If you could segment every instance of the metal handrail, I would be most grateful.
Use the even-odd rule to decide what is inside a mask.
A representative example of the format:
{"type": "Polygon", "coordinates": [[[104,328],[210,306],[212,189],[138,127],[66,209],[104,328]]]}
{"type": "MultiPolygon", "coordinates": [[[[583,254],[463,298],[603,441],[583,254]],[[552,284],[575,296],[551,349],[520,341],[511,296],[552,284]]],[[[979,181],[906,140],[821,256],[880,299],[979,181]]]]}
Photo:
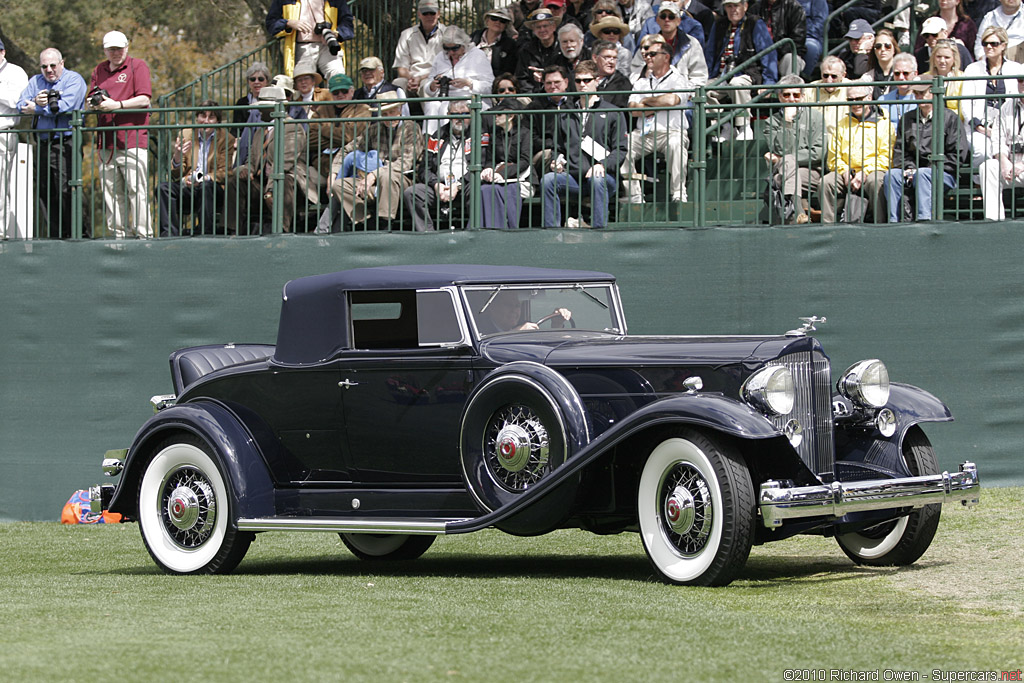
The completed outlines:
{"type": "MultiPolygon", "coordinates": [[[[837,53],[842,47],[842,42],[830,51],[829,46],[829,26],[833,18],[849,6],[856,4],[860,0],[848,0],[850,1],[835,10],[826,17],[825,28],[823,39],[823,54],[830,55],[837,53]]],[[[914,4],[913,0],[909,0],[903,4],[898,6],[887,14],[881,17],[872,24],[873,29],[885,28],[881,25],[889,19],[894,17],[907,8],[912,8],[914,4]]]]}

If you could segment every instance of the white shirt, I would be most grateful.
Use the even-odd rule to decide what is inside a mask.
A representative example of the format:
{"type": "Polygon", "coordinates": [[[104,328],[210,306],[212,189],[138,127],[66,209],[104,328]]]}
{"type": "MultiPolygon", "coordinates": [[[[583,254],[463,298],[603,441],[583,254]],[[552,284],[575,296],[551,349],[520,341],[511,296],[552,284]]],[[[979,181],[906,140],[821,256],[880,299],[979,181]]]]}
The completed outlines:
{"type": "Polygon", "coordinates": [[[394,61],[392,65],[392,69],[403,68],[408,69],[413,77],[422,77],[429,72],[435,55],[442,52],[441,36],[446,26],[439,22],[428,40],[424,38],[419,23],[403,31],[400,35],[396,49],[394,61]]]}
{"type": "Polygon", "coordinates": [[[443,51],[435,55],[429,74],[420,85],[420,93],[422,97],[435,97],[439,94],[430,89],[434,78],[440,75],[446,76],[452,79],[462,78],[469,79],[472,83],[471,89],[450,87],[449,97],[468,97],[474,93],[484,95],[490,93],[494,78],[490,60],[481,49],[474,45],[466,46],[463,56],[453,65],[447,53],[443,51]]]}
{"type": "MultiPolygon", "coordinates": [[[[631,79],[633,90],[639,91],[677,92],[682,102],[686,101],[691,93],[683,92],[690,84],[674,67],[670,67],[667,73],[659,78],[653,75],[645,76],[636,76],[631,79]]],[[[638,128],[645,130],[653,124],[652,130],[678,129],[686,127],[680,108],[676,108],[669,110],[660,110],[651,115],[642,118],[638,123],[638,128]]],[[[630,95],[629,103],[639,102],[654,95],[650,92],[640,92],[630,95]]]]}
{"type": "MultiPolygon", "coordinates": [[[[1024,41],[1024,5],[1013,14],[1006,16],[1001,5],[986,14],[980,23],[973,51],[977,59],[984,59],[984,50],[982,46],[982,36],[987,27],[994,26],[1004,28],[1008,35],[1009,40],[1007,48],[1013,47],[1024,41]]],[[[962,70],[967,65],[961,65],[962,70]]]]}
{"type": "Polygon", "coordinates": [[[0,63],[0,129],[12,128],[19,121],[17,104],[21,94],[28,85],[28,76],[22,68],[3,59],[0,63]]]}

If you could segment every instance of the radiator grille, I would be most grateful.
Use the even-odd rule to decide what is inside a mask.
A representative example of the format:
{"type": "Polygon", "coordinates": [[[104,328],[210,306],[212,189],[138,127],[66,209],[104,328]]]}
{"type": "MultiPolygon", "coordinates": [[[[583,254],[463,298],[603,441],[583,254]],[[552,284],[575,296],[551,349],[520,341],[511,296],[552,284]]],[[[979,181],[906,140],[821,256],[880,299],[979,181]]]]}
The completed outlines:
{"type": "Polygon", "coordinates": [[[767,364],[785,366],[792,372],[796,389],[796,401],[791,415],[773,417],[772,421],[781,429],[789,420],[796,419],[803,427],[804,439],[797,450],[807,467],[825,481],[832,480],[834,468],[834,447],[831,406],[831,385],[829,361],[820,352],[799,352],[784,356],[767,364]]]}

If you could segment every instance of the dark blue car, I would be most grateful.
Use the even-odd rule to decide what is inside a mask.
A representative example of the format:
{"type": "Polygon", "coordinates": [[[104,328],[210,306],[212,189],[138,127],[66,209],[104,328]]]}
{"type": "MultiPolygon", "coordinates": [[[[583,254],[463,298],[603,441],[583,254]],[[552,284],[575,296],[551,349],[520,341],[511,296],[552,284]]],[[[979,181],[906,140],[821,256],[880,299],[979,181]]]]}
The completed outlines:
{"type": "Polygon", "coordinates": [[[529,268],[450,265],[369,268],[298,279],[285,284],[276,345],[234,344],[182,349],[170,355],[174,395],[153,397],[156,414],[142,426],[127,452],[108,453],[103,470],[121,481],[91,489],[93,510],[108,509],[138,521],[146,547],[158,565],[170,573],[229,572],[241,561],[257,531],[335,531],[357,556],[370,560],[414,559],[426,551],[437,536],[495,527],[514,535],[534,535],[572,526],[600,534],[636,531],[653,566],[667,583],[725,585],[742,570],[752,545],[803,534],[833,535],[854,562],[877,565],[909,565],[924,553],[935,534],[942,502],[976,503],[979,489],[976,467],[966,462],[956,474],[942,473],[921,425],[953,419],[944,404],[922,389],[890,382],[885,365],[874,358],[857,363],[832,382],[828,357],[810,333],[818,318],[781,336],[629,336],[615,279],[607,273],[529,268]]]}

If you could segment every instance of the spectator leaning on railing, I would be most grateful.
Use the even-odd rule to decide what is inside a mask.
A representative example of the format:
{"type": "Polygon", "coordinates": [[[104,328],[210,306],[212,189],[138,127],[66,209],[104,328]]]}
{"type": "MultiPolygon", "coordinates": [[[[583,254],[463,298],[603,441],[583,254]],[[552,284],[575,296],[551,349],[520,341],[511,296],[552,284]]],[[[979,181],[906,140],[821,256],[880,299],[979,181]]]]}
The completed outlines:
{"type": "MultiPolygon", "coordinates": [[[[22,113],[33,115],[32,126],[36,131],[37,165],[36,176],[38,181],[36,190],[39,198],[38,225],[47,227],[49,238],[71,238],[71,188],[69,184],[73,151],[71,125],[71,112],[83,109],[86,93],[86,83],[80,74],[65,68],[62,54],[56,48],[48,48],[40,54],[40,73],[32,77],[18,99],[18,108],[22,113]]],[[[83,229],[83,237],[88,237],[88,230],[83,229]]]]}
{"type": "Polygon", "coordinates": [[[106,58],[95,67],[90,78],[89,108],[98,113],[98,126],[116,128],[102,131],[98,135],[97,148],[108,232],[116,238],[132,237],[149,238],[153,236],[148,199],[148,131],[150,102],[152,94],[149,68],[145,61],[129,56],[128,39],[121,31],[110,31],[103,36],[103,47],[106,58]]]}
{"type": "Polygon", "coordinates": [[[10,173],[18,143],[17,133],[13,130],[18,122],[18,113],[17,104],[20,95],[27,85],[28,77],[22,68],[7,61],[5,45],[0,40],[0,239],[6,239],[10,231],[14,230],[14,217],[11,205],[13,200],[10,173]]]}

